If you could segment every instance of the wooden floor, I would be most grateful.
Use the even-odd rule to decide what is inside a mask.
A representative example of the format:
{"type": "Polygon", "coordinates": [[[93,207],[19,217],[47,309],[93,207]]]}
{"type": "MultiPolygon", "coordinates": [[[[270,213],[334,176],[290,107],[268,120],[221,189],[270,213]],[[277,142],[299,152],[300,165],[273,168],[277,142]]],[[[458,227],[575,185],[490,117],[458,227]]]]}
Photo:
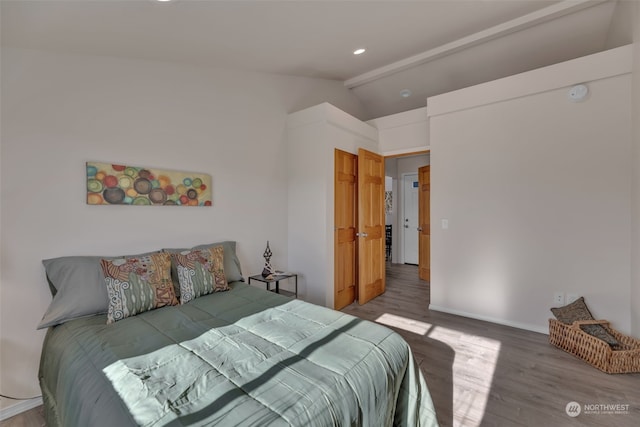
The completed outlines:
{"type": "Polygon", "coordinates": [[[45,424],[43,410],[43,406],[41,405],[37,407],[8,419],[0,422],[0,427],[45,427],[45,424]]]}
{"type": "Polygon", "coordinates": [[[385,294],[362,306],[352,304],[341,311],[389,326],[403,336],[409,343],[428,384],[441,426],[550,426],[573,426],[640,427],[640,374],[609,375],[550,345],[546,335],[428,310],[429,298],[429,283],[419,280],[417,266],[387,264],[387,290],[385,294]],[[628,414],[583,413],[574,418],[569,417],[565,411],[567,404],[573,401],[591,405],[614,404],[629,405],[628,414]]]}
{"type": "MultiPolygon", "coordinates": [[[[387,264],[387,292],[365,305],[352,304],[342,311],[389,326],[403,336],[411,346],[415,357],[427,381],[441,426],[505,426],[560,427],[569,426],[640,427],[640,374],[626,375],[607,375],[549,344],[546,335],[442,313],[428,311],[429,284],[418,279],[417,266],[387,264]],[[592,405],[614,404],[629,405],[628,414],[581,414],[574,418],[569,417],[564,410],[571,401],[592,405]]],[[[42,406],[0,423],[1,427],[43,427],[42,406]]]]}

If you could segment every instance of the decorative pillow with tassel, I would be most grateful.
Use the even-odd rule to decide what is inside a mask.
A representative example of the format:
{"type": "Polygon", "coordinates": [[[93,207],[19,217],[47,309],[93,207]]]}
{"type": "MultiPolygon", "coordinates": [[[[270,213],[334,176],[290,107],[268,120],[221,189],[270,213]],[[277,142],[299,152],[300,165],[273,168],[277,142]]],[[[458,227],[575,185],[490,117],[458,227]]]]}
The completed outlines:
{"type": "Polygon", "coordinates": [[[100,263],[106,284],[109,303],[107,314],[107,324],[112,323],[137,314],[165,306],[178,304],[171,279],[171,262],[170,255],[166,253],[158,253],[150,255],[126,258],[102,259],[100,263]]]}
{"type": "Polygon", "coordinates": [[[206,249],[194,249],[171,254],[175,263],[180,286],[180,299],[182,305],[198,297],[215,292],[225,291],[229,289],[224,270],[224,252],[222,246],[217,246],[206,249]]]}

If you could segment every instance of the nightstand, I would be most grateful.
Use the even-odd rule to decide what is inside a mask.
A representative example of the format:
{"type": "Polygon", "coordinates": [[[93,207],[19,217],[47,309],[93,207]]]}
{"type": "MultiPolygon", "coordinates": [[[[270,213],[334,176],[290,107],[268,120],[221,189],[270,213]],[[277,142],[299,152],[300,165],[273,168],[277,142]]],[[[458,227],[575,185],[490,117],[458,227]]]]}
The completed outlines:
{"type": "Polygon", "coordinates": [[[274,274],[272,278],[268,279],[264,277],[261,274],[250,276],[249,275],[248,282],[250,285],[252,280],[253,280],[265,283],[266,287],[266,290],[291,297],[297,298],[298,275],[294,273],[280,273],[278,274],[274,274]],[[288,279],[293,277],[295,280],[295,292],[291,292],[286,290],[281,290],[279,287],[279,282],[282,280],[288,279]],[[270,289],[270,284],[275,282],[275,289],[270,289]]]}

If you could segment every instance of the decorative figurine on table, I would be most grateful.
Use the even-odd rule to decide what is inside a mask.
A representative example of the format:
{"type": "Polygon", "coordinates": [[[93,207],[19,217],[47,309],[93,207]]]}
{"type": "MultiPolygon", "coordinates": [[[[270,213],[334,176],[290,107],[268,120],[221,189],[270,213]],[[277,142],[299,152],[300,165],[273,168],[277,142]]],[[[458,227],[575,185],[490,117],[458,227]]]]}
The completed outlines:
{"type": "Polygon", "coordinates": [[[270,249],[269,245],[269,241],[267,241],[267,245],[265,251],[263,255],[265,259],[265,264],[262,272],[262,276],[265,278],[270,280],[273,279],[273,275],[275,274],[275,270],[272,266],[270,262],[270,259],[272,255],[272,251],[270,249]]]}

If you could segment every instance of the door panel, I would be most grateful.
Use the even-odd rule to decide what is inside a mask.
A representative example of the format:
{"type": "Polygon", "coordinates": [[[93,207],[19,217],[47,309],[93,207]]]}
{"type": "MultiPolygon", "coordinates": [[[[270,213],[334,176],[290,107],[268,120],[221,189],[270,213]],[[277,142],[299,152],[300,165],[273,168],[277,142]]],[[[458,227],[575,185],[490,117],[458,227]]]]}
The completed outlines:
{"type": "Polygon", "coordinates": [[[418,211],[419,233],[419,276],[421,280],[430,281],[430,166],[424,166],[419,169],[418,175],[419,187],[419,207],[418,211]]]}
{"type": "Polygon", "coordinates": [[[358,155],[357,177],[358,199],[358,300],[359,304],[363,304],[381,294],[385,291],[385,236],[384,193],[385,187],[384,160],[382,156],[359,148],[358,155]]]}
{"type": "Polygon", "coordinates": [[[356,229],[357,223],[356,209],[357,205],[357,155],[335,149],[335,175],[334,180],[335,190],[334,197],[335,201],[334,254],[334,309],[338,310],[352,303],[356,299],[357,255],[356,229]]]}

